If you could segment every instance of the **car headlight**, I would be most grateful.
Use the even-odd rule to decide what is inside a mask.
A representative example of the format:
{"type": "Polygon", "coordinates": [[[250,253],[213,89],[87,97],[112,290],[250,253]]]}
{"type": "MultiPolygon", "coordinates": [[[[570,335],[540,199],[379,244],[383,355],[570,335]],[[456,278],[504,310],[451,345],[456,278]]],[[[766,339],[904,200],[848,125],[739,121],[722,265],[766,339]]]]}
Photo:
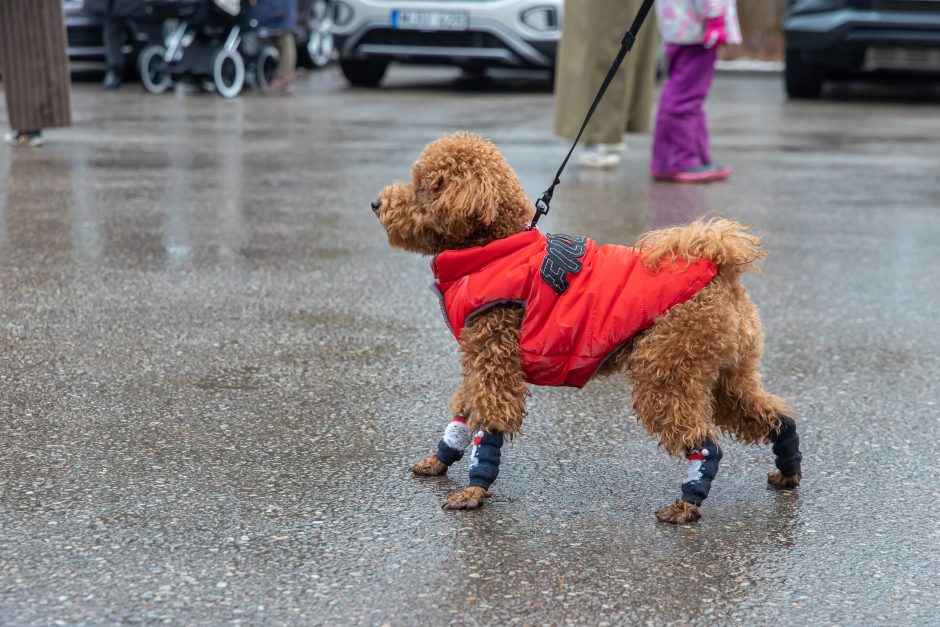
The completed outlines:
{"type": "Polygon", "coordinates": [[[558,16],[555,7],[541,6],[528,9],[521,14],[521,19],[524,24],[534,30],[542,32],[550,32],[558,29],[558,16]]]}
{"type": "Polygon", "coordinates": [[[344,26],[352,20],[354,12],[352,7],[348,4],[340,0],[337,0],[333,5],[333,20],[335,25],[340,26],[344,26]]]}

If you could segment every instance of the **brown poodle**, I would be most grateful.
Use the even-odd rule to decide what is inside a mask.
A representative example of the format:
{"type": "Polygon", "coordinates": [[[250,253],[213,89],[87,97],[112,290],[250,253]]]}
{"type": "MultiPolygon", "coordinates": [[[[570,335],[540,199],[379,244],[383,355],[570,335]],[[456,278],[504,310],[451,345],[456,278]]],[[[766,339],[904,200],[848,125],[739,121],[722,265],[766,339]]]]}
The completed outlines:
{"type": "Polygon", "coordinates": [[[435,257],[432,264],[445,318],[462,351],[462,380],[450,402],[454,416],[436,450],[412,468],[416,475],[442,476],[473,439],[469,487],[447,497],[445,509],[480,508],[498,471],[502,442],[520,432],[529,384],[582,386],[593,376],[625,372],[633,387],[633,403],[638,420],[671,456],[686,456],[690,469],[679,500],[655,513],[660,521],[675,523],[696,521],[723,454],[716,441],[719,430],[745,443],[772,442],[778,471],[768,473],[768,484],[779,489],[798,486],[802,476],[797,428],[784,401],[763,389],[758,369],[764,335],[756,309],[738,278],[762,256],[758,239],[738,224],[721,219],[650,232],[641,237],[635,247],[599,246],[587,238],[544,234],[526,228],[534,212],[517,177],[494,145],[474,134],[458,133],[431,142],[412,167],[412,181],[386,186],[372,205],[393,246],[435,257]]]}

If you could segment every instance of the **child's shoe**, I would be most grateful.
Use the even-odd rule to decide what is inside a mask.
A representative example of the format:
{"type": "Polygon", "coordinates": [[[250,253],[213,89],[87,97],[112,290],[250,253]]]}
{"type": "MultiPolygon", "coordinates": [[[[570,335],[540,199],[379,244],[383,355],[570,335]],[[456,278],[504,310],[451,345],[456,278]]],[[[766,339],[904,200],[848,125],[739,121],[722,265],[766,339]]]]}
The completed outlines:
{"type": "Polygon", "coordinates": [[[720,181],[728,179],[734,170],[730,165],[715,163],[706,164],[712,171],[712,181],[720,181]]]}
{"type": "Polygon", "coordinates": [[[657,173],[653,173],[653,178],[658,181],[668,182],[691,183],[702,183],[714,180],[715,172],[711,164],[704,164],[667,174],[657,173]]]}

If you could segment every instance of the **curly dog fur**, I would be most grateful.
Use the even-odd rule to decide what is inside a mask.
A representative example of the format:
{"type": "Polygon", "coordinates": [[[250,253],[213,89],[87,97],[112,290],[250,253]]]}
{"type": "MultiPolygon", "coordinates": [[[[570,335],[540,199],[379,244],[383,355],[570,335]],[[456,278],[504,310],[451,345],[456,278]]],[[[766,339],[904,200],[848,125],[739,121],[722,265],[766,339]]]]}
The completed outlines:
{"type": "MultiPolygon", "coordinates": [[[[721,218],[645,233],[636,244],[650,269],[667,267],[675,260],[711,259],[717,266],[717,276],[689,300],[673,308],[611,356],[597,373],[601,376],[624,372],[633,385],[633,405],[638,420],[670,455],[681,456],[708,438],[715,442],[719,430],[746,444],[766,441],[769,431],[780,429],[779,415],[790,413],[785,401],[763,390],[758,369],[764,336],[756,309],[738,278],[763,256],[758,237],[739,224],[721,218]]],[[[533,208],[516,176],[495,146],[475,134],[459,133],[441,138],[429,144],[412,168],[412,181],[392,184],[381,191],[374,207],[392,246],[427,255],[482,245],[520,232],[532,217],[533,208]]],[[[510,438],[521,430],[528,390],[521,364],[519,341],[523,312],[517,305],[498,305],[475,317],[461,335],[462,380],[451,400],[451,411],[468,417],[470,430],[498,431],[510,438]]],[[[698,506],[680,500],[656,513],[660,520],[679,524],[699,519],[698,506]]],[[[488,492],[480,488],[469,488],[449,497],[446,509],[470,509],[481,506],[488,492]]],[[[413,467],[415,474],[440,475],[448,469],[433,454],[413,467]]],[[[769,484],[782,488],[799,484],[799,477],[770,473],[769,484]]]]}

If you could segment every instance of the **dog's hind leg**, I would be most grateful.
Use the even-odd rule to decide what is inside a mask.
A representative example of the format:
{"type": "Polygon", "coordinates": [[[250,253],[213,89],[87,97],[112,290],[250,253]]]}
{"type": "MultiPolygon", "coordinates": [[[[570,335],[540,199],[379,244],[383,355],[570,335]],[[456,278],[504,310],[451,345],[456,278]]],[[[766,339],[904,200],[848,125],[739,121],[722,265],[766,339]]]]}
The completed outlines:
{"type": "Polygon", "coordinates": [[[462,364],[463,368],[462,401],[469,410],[469,427],[476,432],[469,472],[469,487],[449,496],[444,505],[444,509],[475,509],[482,506],[485,498],[490,496],[488,489],[498,475],[504,437],[513,437],[521,428],[527,391],[521,364],[519,340],[522,312],[518,307],[501,307],[492,309],[478,316],[461,334],[462,364]]]}
{"type": "Polygon", "coordinates": [[[738,373],[732,376],[724,376],[716,390],[717,403],[716,412],[716,424],[722,429],[729,432],[738,440],[745,443],[757,443],[771,441],[777,470],[768,473],[767,480],[770,485],[779,489],[799,486],[802,476],[800,443],[795,420],[788,415],[789,410],[783,400],[762,390],[758,374],[754,371],[745,375],[738,373]]]}
{"type": "Polygon", "coordinates": [[[777,488],[787,488],[799,485],[801,478],[801,455],[795,421],[790,416],[791,411],[782,399],[766,391],[762,385],[758,367],[762,351],[763,335],[753,304],[746,300],[741,300],[738,304],[742,315],[739,336],[741,340],[739,347],[740,357],[732,367],[722,371],[715,393],[717,403],[715,420],[719,428],[730,433],[739,441],[754,444],[771,440],[778,471],[768,473],[768,483],[777,488]]]}
{"type": "Polygon", "coordinates": [[[681,491],[682,495],[674,504],[663,508],[656,512],[657,520],[678,524],[697,521],[700,517],[699,507],[709,494],[712,482],[715,478],[723,454],[719,446],[713,440],[707,439],[700,446],[689,451],[686,456],[689,466],[686,480],[682,484],[681,491]]]}
{"type": "Polygon", "coordinates": [[[780,429],[770,433],[769,437],[773,444],[772,450],[775,455],[775,464],[778,470],[767,474],[768,484],[778,489],[784,489],[798,486],[802,479],[800,442],[795,422],[790,416],[780,416],[780,429]]]}
{"type": "Polygon", "coordinates": [[[698,509],[708,494],[722,454],[717,444],[717,430],[714,425],[714,391],[720,371],[733,347],[733,326],[726,315],[727,291],[721,286],[710,285],[702,290],[694,299],[674,308],[635,341],[627,363],[629,375],[633,385],[633,402],[638,420],[659,442],[666,452],[677,457],[684,454],[691,465],[689,476],[682,487],[682,495],[674,504],[659,510],[656,517],[661,521],[679,524],[697,520],[700,516],[698,509]]]}
{"type": "MultiPolygon", "coordinates": [[[[646,369],[643,356],[638,356],[635,350],[631,357],[631,375],[634,387],[633,400],[638,419],[650,433],[658,437],[661,445],[672,455],[684,454],[691,465],[688,477],[682,486],[682,497],[674,504],[656,512],[659,521],[680,524],[697,520],[700,516],[698,508],[707,496],[718,469],[722,453],[717,444],[717,435],[711,421],[713,405],[711,376],[685,364],[677,364],[664,368],[658,368],[655,374],[646,369]]],[[[654,359],[663,360],[669,353],[658,353],[654,359]]]]}

